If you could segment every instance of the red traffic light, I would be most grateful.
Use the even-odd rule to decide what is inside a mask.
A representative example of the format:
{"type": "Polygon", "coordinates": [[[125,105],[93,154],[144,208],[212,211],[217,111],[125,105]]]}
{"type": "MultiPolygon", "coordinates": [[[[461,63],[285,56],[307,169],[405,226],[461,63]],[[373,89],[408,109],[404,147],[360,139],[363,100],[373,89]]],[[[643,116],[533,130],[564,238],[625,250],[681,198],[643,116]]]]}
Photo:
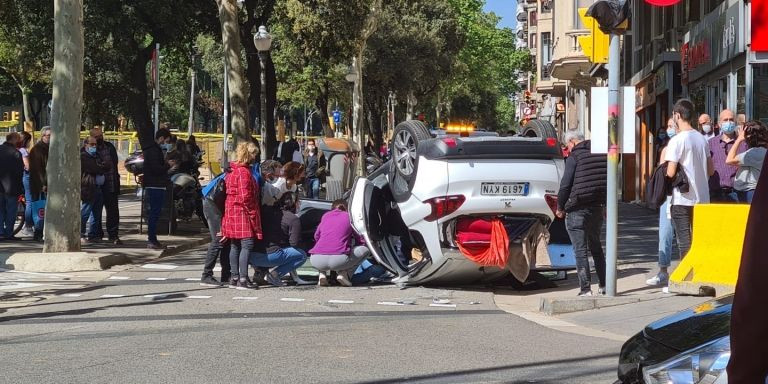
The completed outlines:
{"type": "Polygon", "coordinates": [[[680,2],[682,0],[645,0],[647,3],[656,6],[671,6],[676,4],[680,2]]]}

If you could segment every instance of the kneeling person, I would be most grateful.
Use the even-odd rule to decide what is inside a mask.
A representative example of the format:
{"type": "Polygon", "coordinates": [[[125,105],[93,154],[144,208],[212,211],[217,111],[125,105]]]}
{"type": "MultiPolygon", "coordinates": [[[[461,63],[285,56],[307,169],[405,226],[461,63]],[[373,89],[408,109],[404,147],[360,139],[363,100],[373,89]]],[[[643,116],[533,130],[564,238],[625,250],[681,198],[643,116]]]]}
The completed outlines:
{"type": "Polygon", "coordinates": [[[281,280],[282,276],[295,270],[303,264],[307,258],[306,252],[298,247],[301,234],[301,223],[296,213],[298,206],[298,196],[291,192],[284,193],[274,206],[262,206],[262,220],[264,224],[264,240],[258,250],[250,253],[249,262],[254,268],[265,267],[271,268],[265,277],[267,282],[276,286],[283,286],[287,285],[281,280]]]}
{"type": "Polygon", "coordinates": [[[356,235],[351,226],[349,215],[345,200],[337,200],[333,202],[331,211],[324,214],[314,236],[316,243],[310,251],[311,256],[310,261],[319,272],[319,285],[323,286],[327,285],[327,274],[331,271],[337,271],[337,280],[341,285],[352,286],[351,275],[366,258],[371,255],[367,247],[360,245],[353,248],[351,243],[353,239],[359,244],[363,244],[362,238],[356,235]]]}

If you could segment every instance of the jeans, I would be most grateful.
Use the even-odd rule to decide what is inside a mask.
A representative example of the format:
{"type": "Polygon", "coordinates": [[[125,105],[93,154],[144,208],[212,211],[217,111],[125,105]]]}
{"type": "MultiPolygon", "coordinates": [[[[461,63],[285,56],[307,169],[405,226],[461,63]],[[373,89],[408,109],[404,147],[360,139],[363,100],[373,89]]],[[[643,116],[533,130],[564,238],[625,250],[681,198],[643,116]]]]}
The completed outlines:
{"type": "Polygon", "coordinates": [[[366,259],[357,267],[352,277],[351,281],[354,285],[370,283],[370,279],[382,276],[388,271],[380,265],[375,265],[366,259]]]}
{"type": "Polygon", "coordinates": [[[320,180],[316,177],[311,177],[307,178],[305,187],[307,198],[314,199],[320,199],[320,180]]]}
{"type": "Polygon", "coordinates": [[[693,206],[672,205],[671,210],[671,214],[675,232],[677,236],[677,242],[681,260],[685,257],[691,246],[692,238],[693,206]]]}
{"type": "Polygon", "coordinates": [[[8,238],[13,237],[14,226],[17,214],[18,195],[9,195],[4,193],[0,195],[0,234],[8,238]]]}
{"type": "Polygon", "coordinates": [[[248,260],[254,245],[254,241],[251,237],[246,239],[230,239],[230,252],[229,256],[231,275],[233,277],[237,276],[241,279],[244,279],[248,277],[248,260]]]}
{"type": "Polygon", "coordinates": [[[152,243],[157,243],[157,227],[164,203],[165,197],[165,189],[155,188],[145,188],[144,193],[148,195],[149,209],[149,214],[147,227],[148,241],[152,243]]]}
{"type": "Polygon", "coordinates": [[[357,246],[348,254],[329,255],[321,254],[313,254],[310,258],[311,263],[318,271],[344,271],[352,269],[357,269],[358,265],[364,260],[372,254],[366,246],[357,246]]]}
{"type": "Polygon", "coordinates": [[[221,223],[222,217],[221,213],[214,203],[207,199],[203,199],[203,210],[206,217],[211,238],[208,249],[204,265],[203,277],[209,276],[213,276],[213,269],[218,258],[221,266],[221,281],[226,282],[230,279],[231,267],[229,258],[231,250],[228,243],[222,245],[219,234],[221,230],[221,223]]]}
{"type": "Polygon", "coordinates": [[[30,186],[30,177],[29,172],[25,171],[23,177],[23,183],[25,194],[25,201],[26,205],[25,212],[25,228],[32,228],[34,224],[32,214],[32,206],[31,208],[32,198],[30,186]]]}
{"type": "Polygon", "coordinates": [[[751,204],[754,194],[755,190],[750,190],[746,191],[736,191],[737,197],[738,195],[738,200],[740,203],[744,203],[751,204]]]}
{"type": "Polygon", "coordinates": [[[581,292],[591,291],[591,275],[588,257],[590,254],[594,261],[594,266],[598,276],[600,287],[604,287],[606,279],[606,270],[605,259],[600,237],[600,232],[604,218],[604,207],[599,206],[581,209],[576,211],[568,212],[565,221],[566,227],[574,249],[578,276],[581,292]]]}
{"type": "Polygon", "coordinates": [[[308,257],[305,251],[301,249],[293,247],[287,247],[272,253],[267,254],[255,252],[250,252],[249,262],[254,268],[263,267],[277,267],[276,271],[279,276],[281,276],[291,272],[302,266],[308,257]]]}
{"type": "Polygon", "coordinates": [[[659,243],[658,248],[659,252],[658,261],[660,267],[669,267],[671,264],[671,255],[674,237],[675,237],[675,230],[671,220],[667,215],[670,200],[669,197],[661,207],[659,213],[659,243]]]}
{"type": "Polygon", "coordinates": [[[712,203],[731,203],[738,202],[739,200],[738,196],[736,191],[731,188],[724,189],[720,188],[715,190],[711,190],[710,199],[712,203]]]}
{"type": "Polygon", "coordinates": [[[80,232],[81,238],[86,238],[90,240],[98,238],[96,234],[98,231],[97,226],[100,226],[103,203],[103,195],[100,187],[95,187],[91,201],[85,201],[81,202],[81,228],[80,232]],[[89,217],[93,214],[94,220],[89,223],[89,217]]]}

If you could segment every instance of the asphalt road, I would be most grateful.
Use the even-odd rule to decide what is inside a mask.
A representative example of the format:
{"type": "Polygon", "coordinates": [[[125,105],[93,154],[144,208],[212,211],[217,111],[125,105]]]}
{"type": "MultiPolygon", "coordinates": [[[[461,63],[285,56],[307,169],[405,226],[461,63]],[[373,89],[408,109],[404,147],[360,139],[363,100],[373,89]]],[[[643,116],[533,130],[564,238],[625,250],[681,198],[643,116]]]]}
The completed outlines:
{"type": "Polygon", "coordinates": [[[0,314],[0,354],[3,366],[0,383],[104,383],[337,383],[606,383],[614,382],[619,342],[555,331],[498,310],[489,291],[428,288],[399,289],[393,286],[359,287],[299,287],[265,288],[255,291],[200,287],[197,281],[202,267],[203,249],[197,249],[161,261],[123,271],[99,283],[0,314]],[[444,306],[430,306],[438,300],[444,306]]]}

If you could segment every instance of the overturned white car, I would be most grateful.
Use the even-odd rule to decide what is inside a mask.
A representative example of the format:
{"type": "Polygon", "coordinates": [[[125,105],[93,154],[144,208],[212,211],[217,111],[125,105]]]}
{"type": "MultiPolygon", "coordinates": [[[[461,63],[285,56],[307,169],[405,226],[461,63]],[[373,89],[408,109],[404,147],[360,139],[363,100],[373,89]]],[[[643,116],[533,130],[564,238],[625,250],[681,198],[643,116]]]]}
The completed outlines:
{"type": "MultiPolygon", "coordinates": [[[[392,159],[367,177],[356,180],[350,199],[350,209],[353,227],[364,237],[376,259],[398,276],[396,281],[408,284],[468,284],[494,281],[512,273],[519,281],[525,281],[530,271],[540,269],[569,269],[574,264],[570,245],[560,246],[551,243],[549,229],[554,220],[560,179],[564,168],[562,153],[553,128],[547,123],[533,120],[518,137],[451,137],[431,138],[426,127],[420,121],[406,121],[396,127],[391,145],[392,159]]],[[[558,242],[567,243],[567,237],[560,234],[558,242]]]]}

